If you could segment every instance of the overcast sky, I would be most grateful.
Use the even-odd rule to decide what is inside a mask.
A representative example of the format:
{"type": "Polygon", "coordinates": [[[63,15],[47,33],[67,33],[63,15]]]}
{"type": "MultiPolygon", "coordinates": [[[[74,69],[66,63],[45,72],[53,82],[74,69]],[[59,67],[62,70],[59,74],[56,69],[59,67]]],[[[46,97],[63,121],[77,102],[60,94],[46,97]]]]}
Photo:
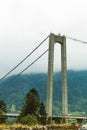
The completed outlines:
{"type": "MultiPolygon", "coordinates": [[[[59,34],[68,36],[79,39],[85,41],[87,41],[87,0],[0,0],[0,77],[1,77],[11,69],[28,54],[51,32],[55,34],[59,34]]],[[[83,69],[87,69],[87,45],[77,42],[71,40],[67,40],[67,68],[70,69],[80,70],[83,69]]],[[[43,58],[32,67],[31,71],[46,71],[47,67],[47,53],[43,58]]],[[[29,64],[32,59],[36,58],[36,56],[40,55],[48,46],[48,40],[36,53],[36,54],[31,57],[32,58],[28,60],[16,71],[14,71],[13,74],[19,72],[29,64]]],[[[58,43],[55,47],[55,64],[54,66],[55,70],[59,71],[60,69],[60,46],[58,43]]]]}

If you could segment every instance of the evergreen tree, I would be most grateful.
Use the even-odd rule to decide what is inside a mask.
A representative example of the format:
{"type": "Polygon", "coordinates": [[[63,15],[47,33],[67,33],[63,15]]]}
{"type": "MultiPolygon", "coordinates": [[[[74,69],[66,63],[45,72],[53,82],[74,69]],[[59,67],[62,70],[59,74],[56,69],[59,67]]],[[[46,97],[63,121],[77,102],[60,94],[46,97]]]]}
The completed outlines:
{"type": "Polygon", "coordinates": [[[18,119],[18,122],[22,123],[26,123],[24,124],[29,123],[30,123],[31,119],[33,120],[31,121],[35,121],[31,123],[38,122],[42,124],[46,124],[46,114],[45,107],[43,103],[43,102],[40,101],[40,98],[38,93],[36,89],[34,88],[33,88],[26,94],[25,98],[25,102],[23,107],[22,108],[20,115],[18,119]]]}
{"type": "Polygon", "coordinates": [[[39,120],[40,124],[46,125],[44,124],[46,124],[46,120],[47,116],[44,104],[42,101],[40,104],[39,113],[40,115],[39,120]]]}
{"type": "Polygon", "coordinates": [[[42,116],[46,116],[46,112],[45,107],[43,102],[41,102],[40,105],[39,114],[42,116]]]}
{"type": "Polygon", "coordinates": [[[25,116],[29,114],[32,114],[37,115],[39,111],[40,101],[39,95],[36,89],[32,88],[27,94],[25,98],[25,103],[21,111],[20,116],[25,116]]]}
{"type": "Polygon", "coordinates": [[[4,101],[1,100],[0,103],[0,123],[5,123],[7,118],[5,114],[6,112],[6,103],[5,105],[4,101]]]}
{"type": "Polygon", "coordinates": [[[6,113],[6,105],[3,100],[0,100],[0,109],[4,112],[6,113]]]}

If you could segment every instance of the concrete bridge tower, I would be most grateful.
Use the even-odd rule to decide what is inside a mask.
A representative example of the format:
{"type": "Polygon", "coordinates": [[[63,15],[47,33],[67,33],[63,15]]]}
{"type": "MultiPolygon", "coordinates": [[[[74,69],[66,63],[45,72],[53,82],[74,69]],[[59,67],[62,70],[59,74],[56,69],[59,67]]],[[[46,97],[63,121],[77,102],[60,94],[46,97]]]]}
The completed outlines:
{"type": "Polygon", "coordinates": [[[54,60],[54,47],[55,43],[59,43],[61,46],[61,63],[62,79],[62,113],[63,115],[67,115],[68,113],[68,104],[67,89],[67,70],[66,55],[66,38],[67,37],[58,35],[50,34],[49,39],[49,47],[48,62],[48,81],[47,92],[47,96],[46,109],[48,117],[52,117],[52,106],[53,90],[53,76],[54,60]]]}

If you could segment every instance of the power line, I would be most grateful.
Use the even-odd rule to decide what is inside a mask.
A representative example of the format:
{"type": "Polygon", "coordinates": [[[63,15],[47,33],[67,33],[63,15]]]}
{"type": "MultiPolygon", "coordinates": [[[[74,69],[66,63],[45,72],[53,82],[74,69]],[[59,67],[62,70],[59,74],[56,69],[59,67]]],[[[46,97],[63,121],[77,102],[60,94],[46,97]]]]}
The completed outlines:
{"type": "Polygon", "coordinates": [[[0,79],[1,80],[5,79],[8,75],[12,72],[20,65],[32,54],[41,46],[44,42],[48,39],[49,35],[36,47],[33,51],[32,51],[22,60],[12,69],[7,73],[0,79]]]}
{"type": "Polygon", "coordinates": [[[83,44],[87,44],[87,42],[74,38],[66,36],[66,38],[72,40],[83,43],[83,44]]]}
{"type": "Polygon", "coordinates": [[[23,70],[12,79],[12,80],[16,78],[22,74],[22,73],[28,69],[37,61],[47,52],[48,52],[49,49],[48,49],[45,51],[36,59],[23,70]]]}

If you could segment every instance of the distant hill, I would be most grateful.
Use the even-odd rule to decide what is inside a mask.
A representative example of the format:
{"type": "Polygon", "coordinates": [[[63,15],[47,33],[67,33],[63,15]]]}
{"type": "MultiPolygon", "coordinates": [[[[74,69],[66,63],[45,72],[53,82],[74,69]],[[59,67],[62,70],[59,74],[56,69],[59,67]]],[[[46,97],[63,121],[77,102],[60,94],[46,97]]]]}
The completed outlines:
{"type": "MultiPolygon", "coordinates": [[[[9,113],[11,111],[13,106],[15,107],[16,111],[18,111],[20,110],[22,105],[23,105],[24,98],[26,94],[32,87],[35,88],[36,88],[40,95],[42,101],[43,99],[44,103],[46,102],[46,98],[47,80],[47,74],[45,73],[34,73],[32,74],[25,74],[20,76],[13,80],[14,75],[9,77],[2,82],[1,81],[0,88],[0,99],[2,99],[6,102],[9,113]]],[[[68,95],[69,111],[70,113],[76,111],[82,112],[86,112],[87,114],[87,70],[81,71],[77,71],[69,70],[71,71],[67,71],[68,79],[68,95]]],[[[61,93],[61,74],[60,72],[58,73],[54,73],[53,93],[53,113],[56,114],[61,113],[61,93]]]]}

